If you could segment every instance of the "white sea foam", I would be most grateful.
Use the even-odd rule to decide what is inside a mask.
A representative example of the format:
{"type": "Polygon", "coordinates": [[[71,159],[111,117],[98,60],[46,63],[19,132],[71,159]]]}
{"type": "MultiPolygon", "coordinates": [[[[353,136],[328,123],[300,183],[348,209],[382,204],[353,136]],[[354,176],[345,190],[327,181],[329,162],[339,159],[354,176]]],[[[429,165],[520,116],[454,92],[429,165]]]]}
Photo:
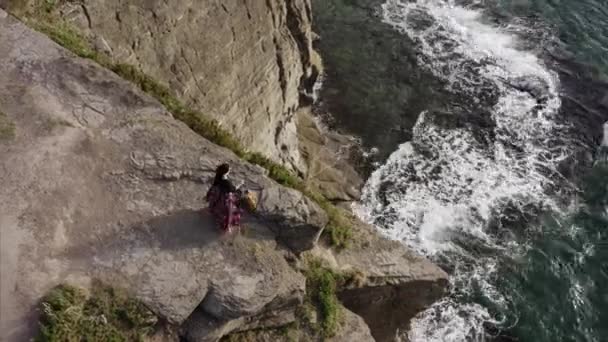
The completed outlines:
{"type": "Polygon", "coordinates": [[[436,304],[416,318],[408,335],[410,341],[445,341],[484,340],[483,323],[493,319],[483,306],[457,300],[476,291],[482,293],[484,299],[500,307],[509,300],[494,284],[497,268],[496,255],[512,255],[526,247],[508,239],[499,239],[489,225],[500,226],[500,220],[510,218],[503,208],[507,207],[518,213],[546,208],[557,209],[557,205],[546,190],[553,187],[557,164],[570,154],[567,146],[554,142],[564,133],[557,119],[561,103],[558,93],[558,80],[533,53],[519,50],[517,39],[506,31],[481,23],[480,12],[454,5],[451,1],[431,0],[388,0],[381,8],[385,21],[414,40],[420,48],[419,62],[438,77],[447,81],[447,88],[456,92],[469,94],[472,101],[478,101],[483,89],[497,91],[500,97],[492,109],[491,119],[497,125],[486,132],[492,136],[488,145],[480,142],[470,127],[444,127],[437,125],[431,112],[422,112],[414,128],[412,141],[401,145],[385,164],[372,174],[364,189],[361,203],[354,208],[361,217],[376,224],[387,237],[401,241],[418,252],[449,264],[451,268],[452,296],[436,304]],[[432,20],[421,24],[414,21],[425,15],[432,20]],[[526,89],[535,88],[536,93],[516,86],[526,79],[526,89]],[[479,253],[480,249],[494,251],[490,253],[479,253]]]}

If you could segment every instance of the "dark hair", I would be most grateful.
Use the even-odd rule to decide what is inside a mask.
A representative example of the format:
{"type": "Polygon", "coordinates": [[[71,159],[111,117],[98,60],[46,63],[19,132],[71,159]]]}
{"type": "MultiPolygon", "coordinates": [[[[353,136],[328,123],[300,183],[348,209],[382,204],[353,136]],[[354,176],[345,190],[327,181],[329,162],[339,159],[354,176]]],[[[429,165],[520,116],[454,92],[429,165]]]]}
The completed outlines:
{"type": "Polygon", "coordinates": [[[230,171],[230,167],[229,164],[225,163],[219,165],[216,170],[216,173],[214,181],[214,185],[216,185],[222,180],[223,176],[229,172],[230,171]]]}

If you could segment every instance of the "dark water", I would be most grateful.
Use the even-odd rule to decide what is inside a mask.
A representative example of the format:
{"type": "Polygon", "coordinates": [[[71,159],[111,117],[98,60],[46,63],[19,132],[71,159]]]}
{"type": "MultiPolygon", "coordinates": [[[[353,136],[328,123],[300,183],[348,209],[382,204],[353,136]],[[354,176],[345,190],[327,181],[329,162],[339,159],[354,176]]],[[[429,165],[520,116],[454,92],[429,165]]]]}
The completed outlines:
{"type": "Polygon", "coordinates": [[[607,147],[602,149],[603,123],[608,121],[608,1],[585,0],[441,1],[313,0],[322,53],[328,70],[323,94],[324,104],[334,115],[336,126],[361,137],[365,148],[377,147],[379,151],[374,160],[382,164],[370,177],[361,203],[360,214],[378,226],[385,234],[432,258],[451,274],[451,295],[418,317],[407,336],[413,341],[468,341],[501,340],[534,341],[608,341],[608,174],[607,147]]]}
{"type": "Polygon", "coordinates": [[[374,148],[378,151],[371,159],[375,162],[382,162],[403,142],[411,139],[411,129],[421,111],[434,106],[442,106],[448,96],[430,72],[419,67],[412,41],[396,31],[389,25],[381,23],[378,8],[383,0],[314,0],[313,5],[315,26],[314,30],[322,35],[316,46],[320,50],[326,66],[326,79],[322,91],[321,98],[326,109],[332,113],[332,128],[342,130],[361,138],[365,150],[374,148]]]}
{"type": "Polygon", "coordinates": [[[501,0],[495,5],[507,15],[522,17],[538,17],[542,22],[552,26],[557,38],[566,45],[575,56],[578,61],[596,66],[603,74],[604,79],[608,70],[608,2],[604,0],[527,0],[523,1],[501,0]]]}
{"type": "Polygon", "coordinates": [[[496,308],[495,310],[506,316],[513,326],[506,332],[522,341],[605,341],[608,337],[608,253],[608,218],[606,212],[608,205],[608,166],[598,164],[584,180],[584,191],[579,208],[565,219],[557,220],[545,219],[540,229],[541,233],[531,239],[529,251],[522,256],[505,262],[500,273],[499,288],[510,296],[510,302],[507,308],[496,308]]]}

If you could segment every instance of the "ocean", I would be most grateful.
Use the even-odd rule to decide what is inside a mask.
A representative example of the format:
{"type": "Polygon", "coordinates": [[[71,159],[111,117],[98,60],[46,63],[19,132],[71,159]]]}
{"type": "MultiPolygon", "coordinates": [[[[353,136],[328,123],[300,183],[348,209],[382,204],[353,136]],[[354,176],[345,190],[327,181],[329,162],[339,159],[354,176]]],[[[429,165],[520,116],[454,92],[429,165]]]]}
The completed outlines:
{"type": "Polygon", "coordinates": [[[450,274],[450,295],[416,317],[402,337],[411,341],[608,341],[608,152],[608,0],[381,0],[320,0],[313,4],[321,39],[318,45],[329,69],[322,93],[323,107],[333,114],[334,126],[359,137],[370,161],[366,171],[369,176],[360,202],[353,207],[359,216],[377,227],[385,236],[399,241],[436,262],[450,274]]]}

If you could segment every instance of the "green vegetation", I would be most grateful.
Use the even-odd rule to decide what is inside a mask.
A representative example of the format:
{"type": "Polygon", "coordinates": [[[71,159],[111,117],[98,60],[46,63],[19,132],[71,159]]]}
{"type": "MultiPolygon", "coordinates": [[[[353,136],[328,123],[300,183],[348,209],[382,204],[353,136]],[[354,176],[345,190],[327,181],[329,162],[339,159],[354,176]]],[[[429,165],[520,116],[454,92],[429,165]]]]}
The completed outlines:
{"type": "Polygon", "coordinates": [[[296,321],[283,327],[266,329],[266,328],[252,330],[230,334],[223,338],[221,342],[252,342],[262,340],[288,341],[311,340],[324,340],[336,336],[340,329],[344,318],[344,309],[337,296],[339,289],[362,286],[365,279],[364,274],[358,271],[339,273],[327,266],[322,259],[311,257],[305,257],[305,263],[306,286],[307,292],[304,302],[296,312],[296,321]]]}
{"type": "Polygon", "coordinates": [[[316,202],[325,210],[329,217],[329,221],[324,233],[329,240],[330,245],[336,247],[337,249],[341,249],[349,247],[353,237],[352,226],[343,210],[338,208],[325,199],[316,202]]]}
{"type": "Polygon", "coordinates": [[[233,333],[224,337],[219,341],[224,342],[256,342],[262,340],[294,342],[299,341],[299,331],[298,323],[296,322],[277,328],[266,328],[256,329],[233,333]]]}
{"type": "Polygon", "coordinates": [[[70,286],[62,285],[55,288],[44,298],[41,306],[40,333],[36,340],[40,342],[48,342],[111,341],[115,342],[124,341],[143,341],[146,335],[151,333],[157,321],[156,317],[142,304],[128,297],[124,293],[96,283],[89,296],[84,290],[70,286]]]}
{"type": "Polygon", "coordinates": [[[339,327],[342,316],[342,307],[337,297],[336,293],[339,285],[344,283],[345,277],[324,266],[321,260],[317,259],[310,259],[308,262],[308,267],[306,271],[307,281],[307,299],[308,311],[312,309],[316,310],[318,318],[315,327],[324,338],[331,337],[335,335],[339,327]]]}
{"type": "Polygon", "coordinates": [[[132,65],[112,62],[110,58],[95,51],[91,46],[90,42],[75,29],[52,13],[58,0],[34,0],[30,5],[24,5],[18,0],[13,0],[17,5],[9,6],[18,17],[56,42],[80,57],[90,59],[136,85],[145,92],[154,97],[172,113],[175,118],[185,123],[195,132],[218,145],[228,148],[241,158],[251,163],[256,164],[266,169],[270,178],[285,186],[293,188],[303,193],[317,203],[328,213],[329,223],[324,232],[325,239],[333,246],[337,248],[347,248],[352,235],[350,225],[342,210],[338,209],[329,201],[320,194],[306,186],[305,182],[286,168],[259,153],[247,151],[229,132],[223,129],[217,121],[210,119],[198,111],[189,108],[174,96],[168,88],[144,73],[132,65]]]}
{"type": "Polygon", "coordinates": [[[1,112],[0,113],[0,141],[6,140],[10,140],[14,139],[15,135],[15,125],[7,115],[1,112]]]}
{"type": "Polygon", "coordinates": [[[95,60],[100,64],[106,66],[106,59],[92,49],[86,40],[82,38],[80,34],[70,25],[62,21],[56,20],[58,21],[38,22],[33,23],[34,28],[45,34],[54,41],[71,51],[80,57],[95,60]]]}

